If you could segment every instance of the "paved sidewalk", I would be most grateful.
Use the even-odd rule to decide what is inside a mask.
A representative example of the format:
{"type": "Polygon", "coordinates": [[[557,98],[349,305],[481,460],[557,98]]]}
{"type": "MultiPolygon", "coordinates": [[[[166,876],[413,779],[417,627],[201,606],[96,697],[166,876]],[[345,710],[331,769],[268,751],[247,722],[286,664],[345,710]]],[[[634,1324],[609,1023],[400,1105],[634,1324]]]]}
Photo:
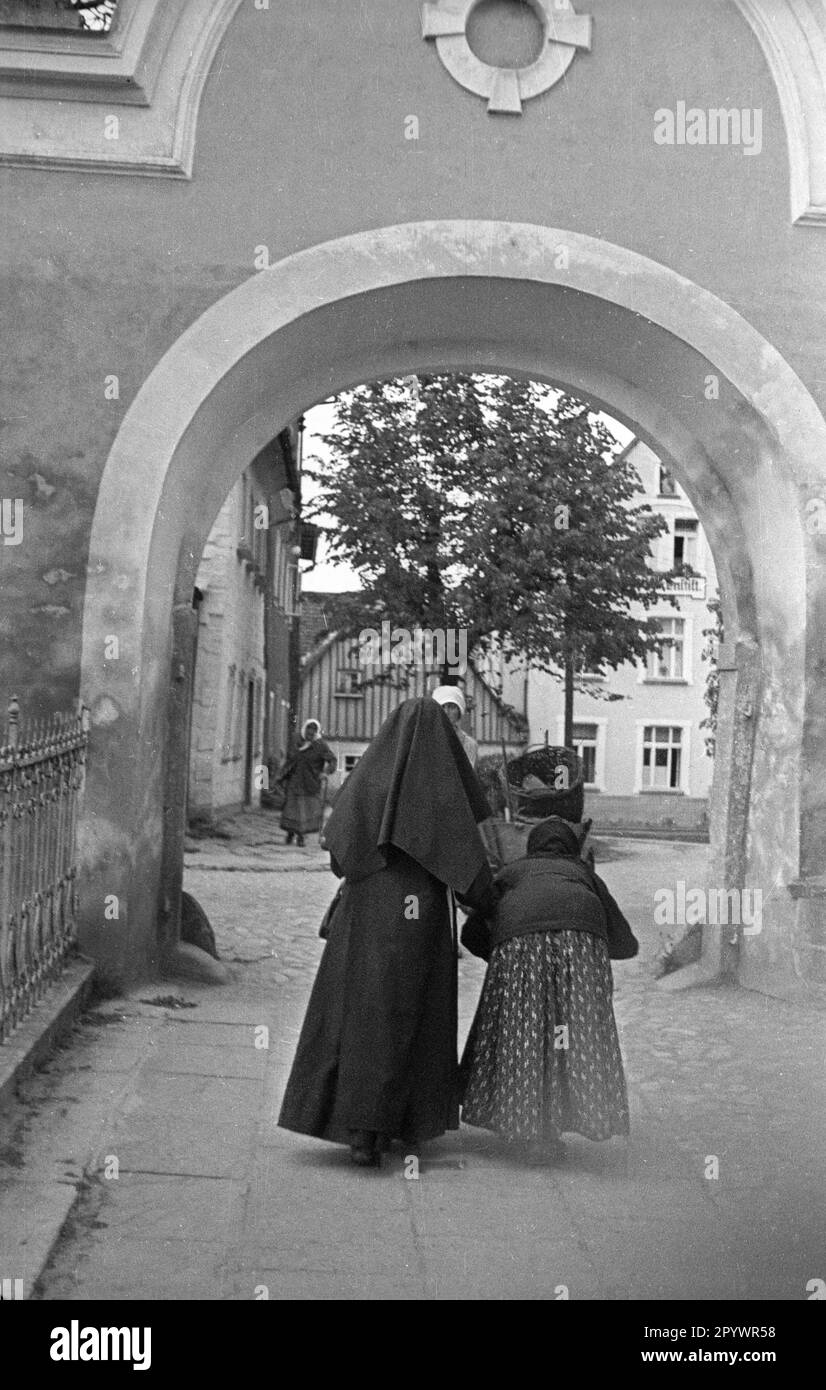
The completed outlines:
{"type": "MultiPolygon", "coordinates": [[[[0,1188],[0,1219],[15,1205],[19,1230],[36,1223],[50,1185],[63,1179],[79,1186],[77,1202],[37,1290],[44,1299],[359,1299],[553,1299],[567,1293],[571,1299],[806,1299],[809,1280],[826,1277],[824,1015],[737,990],[711,989],[670,995],[654,988],[646,971],[659,943],[649,921],[652,885],[702,874],[703,847],[617,843],[603,874],[635,922],[644,945],[640,960],[616,965],[617,1009],[631,1092],[633,1134],[628,1152],[621,1140],[600,1146],[572,1138],[566,1168],[527,1171],[511,1161],[485,1133],[464,1129],[427,1147],[418,1174],[400,1150],[377,1172],[352,1168],[345,1150],[278,1130],[274,1121],[322,945],[316,931],[336,881],[317,870],[258,873],[189,869],[186,882],[211,915],[223,955],[235,959],[230,987],[150,986],[99,1007],[78,1032],[75,1044],[33,1083],[0,1188]],[[165,995],[196,1007],[170,1007],[165,995]]],[[[460,963],[462,1036],[469,1023],[485,967],[467,956],[460,963]]],[[[25,1247],[5,1245],[0,1274],[22,1276],[25,1247]]]]}
{"type": "MultiPolygon", "coordinates": [[[[189,834],[185,841],[184,867],[202,871],[265,872],[315,869],[329,872],[329,855],[320,847],[318,834],[307,835],[305,846],[286,845],[286,834],[280,827],[280,812],[268,809],[239,812],[220,821],[210,833],[189,834]]],[[[329,816],[331,808],[325,808],[325,819],[329,816]]]]}

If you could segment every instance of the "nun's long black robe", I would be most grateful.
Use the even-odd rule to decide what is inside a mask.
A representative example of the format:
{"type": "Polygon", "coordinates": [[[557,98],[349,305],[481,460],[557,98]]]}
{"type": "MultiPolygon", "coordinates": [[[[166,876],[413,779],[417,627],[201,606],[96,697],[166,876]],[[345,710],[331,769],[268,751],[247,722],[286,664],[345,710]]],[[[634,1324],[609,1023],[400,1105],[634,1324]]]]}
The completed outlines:
{"type": "Polygon", "coordinates": [[[458,1126],[456,949],[447,891],[450,887],[470,906],[486,902],[491,876],[477,824],[491,812],[450,721],[436,702],[426,698],[407,701],[392,713],[346,782],[324,833],[334,872],[345,880],[310,999],[279,1118],[281,1127],[335,1142],[351,1143],[351,1131],[372,1131],[391,1138],[425,1141],[458,1126]]]}

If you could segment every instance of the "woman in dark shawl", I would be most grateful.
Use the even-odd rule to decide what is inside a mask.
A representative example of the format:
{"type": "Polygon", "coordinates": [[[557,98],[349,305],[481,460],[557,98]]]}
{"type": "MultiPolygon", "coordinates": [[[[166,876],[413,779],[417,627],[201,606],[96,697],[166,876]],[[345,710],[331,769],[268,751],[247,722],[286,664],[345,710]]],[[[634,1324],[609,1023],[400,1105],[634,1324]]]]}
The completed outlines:
{"type": "Polygon", "coordinates": [[[285,787],[286,793],[280,824],[286,832],[286,843],[291,844],[295,836],[298,845],[303,847],[305,834],[321,830],[323,814],[322,795],[322,774],[336,770],[337,761],[329,746],[321,737],[321,728],[318,720],[308,719],[302,729],[302,738],[295,753],[289,760],[278,780],[285,787]]]}
{"type": "Polygon", "coordinates": [[[461,1064],[464,1087],[462,1118],[468,1124],[492,1130],[523,1150],[531,1162],[555,1161],[564,1157],[563,1132],[576,1132],[596,1141],[629,1133],[627,1091],[612,1002],[612,959],[627,959],[637,954],[639,944],[609,890],[596,873],[586,844],[590,822],[582,823],[582,784],[564,811],[537,824],[528,836],[526,856],[507,865],[495,878],[495,909],[469,917],[461,940],[490,963],[461,1064]]]}
{"type": "Polygon", "coordinates": [[[390,715],[342,788],[324,834],[334,873],[345,881],[330,919],[328,938],[306,1014],[279,1119],[281,1127],[350,1146],[355,1162],[372,1165],[393,1138],[417,1144],[458,1127],[457,1026],[457,953],[451,889],[470,907],[486,905],[491,875],[477,823],[491,814],[456,734],[442,708],[429,697],[407,700],[390,715]]]}

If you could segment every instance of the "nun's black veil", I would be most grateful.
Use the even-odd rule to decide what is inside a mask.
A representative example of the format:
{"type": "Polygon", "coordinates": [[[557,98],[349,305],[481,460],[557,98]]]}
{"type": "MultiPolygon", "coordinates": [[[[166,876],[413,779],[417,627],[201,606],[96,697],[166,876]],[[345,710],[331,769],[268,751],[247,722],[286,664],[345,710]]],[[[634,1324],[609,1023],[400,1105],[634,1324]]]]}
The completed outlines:
{"type": "Polygon", "coordinates": [[[488,863],[477,824],[492,813],[453,727],[440,705],[429,697],[407,700],[391,713],[344,784],[323,834],[336,874],[354,882],[382,869],[392,848],[405,853],[438,880],[461,894],[468,890],[488,863]]]}

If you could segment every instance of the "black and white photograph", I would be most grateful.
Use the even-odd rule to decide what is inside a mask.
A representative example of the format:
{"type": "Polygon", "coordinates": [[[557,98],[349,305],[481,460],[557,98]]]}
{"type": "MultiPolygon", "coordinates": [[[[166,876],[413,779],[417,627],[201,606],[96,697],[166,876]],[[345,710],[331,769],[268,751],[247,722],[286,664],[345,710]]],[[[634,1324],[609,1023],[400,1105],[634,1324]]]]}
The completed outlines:
{"type": "MultiPolygon", "coordinates": [[[[776,1306],[826,1301],[826,0],[0,0],[0,422],[0,1303],[44,1304],[39,1365],[97,1362],[169,1373],[157,1335],[168,1304],[229,1304],[535,1301],[563,1303],[551,1333],[595,1340],[594,1303],[623,1320],[628,1370],[650,1362],[791,1365],[794,1324],[813,1337],[816,1317],[776,1306]]],[[[263,1313],[241,1325],[268,1340],[277,1324],[263,1313]]]]}

